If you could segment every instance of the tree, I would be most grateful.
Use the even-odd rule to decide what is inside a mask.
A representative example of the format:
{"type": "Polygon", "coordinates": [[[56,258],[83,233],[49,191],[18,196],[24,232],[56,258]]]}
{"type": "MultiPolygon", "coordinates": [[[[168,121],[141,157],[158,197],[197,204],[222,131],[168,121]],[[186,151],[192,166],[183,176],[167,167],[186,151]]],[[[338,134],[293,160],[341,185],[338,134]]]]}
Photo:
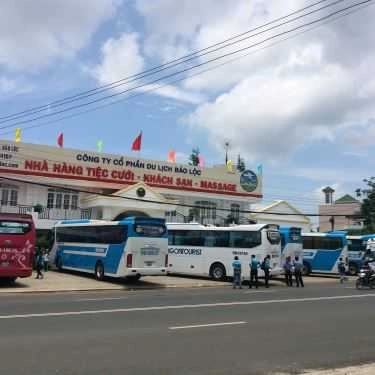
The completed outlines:
{"type": "Polygon", "coordinates": [[[200,165],[199,164],[199,159],[200,151],[198,147],[192,149],[192,152],[189,158],[189,165],[196,166],[200,165]]]}
{"type": "Polygon", "coordinates": [[[373,233],[375,230],[375,177],[371,177],[362,181],[368,186],[363,189],[356,189],[356,195],[363,198],[361,206],[361,215],[364,220],[364,224],[368,233],[373,233]]]}
{"type": "Polygon", "coordinates": [[[242,159],[239,153],[237,161],[237,170],[240,172],[242,172],[246,170],[245,162],[243,158],[242,159]]]}

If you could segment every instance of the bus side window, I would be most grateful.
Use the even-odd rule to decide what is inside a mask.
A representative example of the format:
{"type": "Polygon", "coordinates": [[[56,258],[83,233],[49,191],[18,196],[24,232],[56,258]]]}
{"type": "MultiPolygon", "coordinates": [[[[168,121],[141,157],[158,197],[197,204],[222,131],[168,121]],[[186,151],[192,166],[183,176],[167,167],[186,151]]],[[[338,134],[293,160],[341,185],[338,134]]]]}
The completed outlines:
{"type": "Polygon", "coordinates": [[[311,236],[303,236],[303,248],[306,249],[313,249],[313,237],[311,236]]]}
{"type": "Polygon", "coordinates": [[[228,247],[229,245],[229,232],[227,231],[209,231],[204,233],[205,241],[204,246],[209,247],[228,247]]]}

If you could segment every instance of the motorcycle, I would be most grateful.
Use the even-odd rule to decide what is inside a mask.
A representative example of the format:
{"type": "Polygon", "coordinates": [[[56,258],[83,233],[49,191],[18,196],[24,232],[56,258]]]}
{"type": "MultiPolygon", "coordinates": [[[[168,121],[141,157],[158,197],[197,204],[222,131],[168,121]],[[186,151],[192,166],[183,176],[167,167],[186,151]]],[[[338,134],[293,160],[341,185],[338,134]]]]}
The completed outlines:
{"type": "Polygon", "coordinates": [[[368,287],[374,290],[375,286],[375,272],[370,269],[366,268],[361,268],[359,272],[359,276],[356,282],[356,287],[357,289],[361,289],[364,287],[368,287]]]}

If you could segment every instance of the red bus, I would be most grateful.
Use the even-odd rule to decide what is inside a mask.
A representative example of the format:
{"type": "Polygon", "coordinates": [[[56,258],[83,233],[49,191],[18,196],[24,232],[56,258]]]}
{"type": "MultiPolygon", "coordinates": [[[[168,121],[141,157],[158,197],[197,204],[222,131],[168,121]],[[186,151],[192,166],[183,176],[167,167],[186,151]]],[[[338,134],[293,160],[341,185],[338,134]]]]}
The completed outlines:
{"type": "Polygon", "coordinates": [[[32,275],[36,234],[34,223],[31,215],[13,214],[0,213],[0,278],[13,281],[18,277],[28,277],[32,275]]]}

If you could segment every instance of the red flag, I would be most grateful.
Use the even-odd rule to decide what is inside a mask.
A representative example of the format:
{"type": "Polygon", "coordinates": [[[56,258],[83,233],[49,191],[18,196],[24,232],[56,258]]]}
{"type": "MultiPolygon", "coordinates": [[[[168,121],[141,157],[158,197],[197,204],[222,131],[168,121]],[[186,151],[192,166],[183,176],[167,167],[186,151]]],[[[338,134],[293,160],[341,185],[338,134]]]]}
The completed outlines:
{"type": "Polygon", "coordinates": [[[168,154],[168,162],[175,163],[176,161],[176,153],[173,149],[172,151],[169,151],[168,154]]]}
{"type": "Polygon", "coordinates": [[[141,150],[142,134],[142,130],[140,133],[133,142],[131,150],[134,151],[139,151],[141,150]]]}
{"type": "Polygon", "coordinates": [[[63,146],[63,133],[61,133],[58,135],[57,142],[58,145],[61,149],[63,146]]]}

